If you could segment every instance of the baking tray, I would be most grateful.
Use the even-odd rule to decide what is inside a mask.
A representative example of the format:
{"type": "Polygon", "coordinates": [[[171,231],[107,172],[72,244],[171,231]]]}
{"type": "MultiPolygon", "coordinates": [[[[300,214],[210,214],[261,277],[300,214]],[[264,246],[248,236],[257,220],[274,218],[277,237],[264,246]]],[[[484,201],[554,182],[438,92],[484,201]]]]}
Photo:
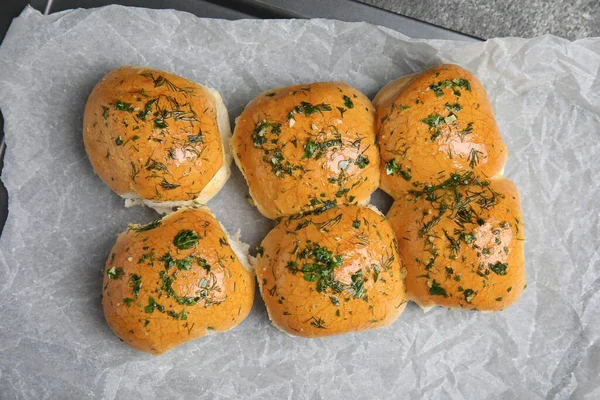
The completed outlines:
{"type": "MultiPolygon", "coordinates": [[[[2,41],[11,22],[28,4],[46,14],[77,8],[91,8],[114,4],[160,9],[174,9],[191,13],[199,17],[210,18],[219,18],[232,20],[248,18],[275,19],[298,18],[327,18],[353,22],[362,21],[387,27],[413,38],[476,41],[481,39],[466,35],[367,5],[349,0],[307,0],[301,1],[291,0],[159,0],[10,0],[3,3],[0,18],[0,42],[2,41]]],[[[0,179],[0,236],[8,214],[8,194],[4,185],[0,179]]],[[[3,124],[4,120],[0,109],[0,175],[2,171],[5,148],[3,124]]]]}

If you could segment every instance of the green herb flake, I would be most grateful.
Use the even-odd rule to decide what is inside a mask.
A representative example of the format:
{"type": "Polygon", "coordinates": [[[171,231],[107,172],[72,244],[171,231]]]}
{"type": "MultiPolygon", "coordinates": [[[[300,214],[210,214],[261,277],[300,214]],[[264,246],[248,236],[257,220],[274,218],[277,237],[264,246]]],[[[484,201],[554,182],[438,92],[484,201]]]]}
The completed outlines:
{"type": "Polygon", "coordinates": [[[361,224],[360,220],[354,220],[352,224],[353,228],[358,229],[359,229],[361,224]]]}
{"type": "Polygon", "coordinates": [[[135,302],[135,300],[134,298],[130,298],[128,297],[123,299],[123,303],[128,307],[130,307],[133,302],[135,302]]]}
{"type": "Polygon", "coordinates": [[[314,114],[321,113],[321,115],[324,111],[329,112],[332,110],[331,105],[323,103],[315,105],[307,102],[302,102],[299,106],[294,107],[294,109],[288,113],[287,120],[292,120],[296,114],[303,114],[308,117],[314,114]]]}
{"type": "Polygon", "coordinates": [[[422,122],[433,128],[439,126],[441,121],[443,121],[443,119],[440,114],[435,113],[437,114],[432,114],[430,115],[426,118],[422,120],[422,122]]]}
{"type": "Polygon", "coordinates": [[[484,156],[484,153],[474,148],[473,147],[470,151],[468,158],[469,162],[469,166],[474,169],[480,162],[482,156],[484,156]]]}
{"type": "Polygon", "coordinates": [[[181,230],[176,235],[173,242],[176,247],[182,250],[185,250],[193,248],[196,246],[200,238],[191,230],[181,230]]]}
{"type": "Polygon", "coordinates": [[[159,185],[165,190],[173,190],[179,187],[180,187],[180,185],[175,183],[172,183],[168,182],[164,177],[163,179],[159,185]]]}
{"type": "Polygon", "coordinates": [[[354,105],[352,101],[349,96],[344,95],[343,97],[344,101],[344,105],[349,109],[355,108],[354,107],[354,105]]]}
{"type": "Polygon", "coordinates": [[[440,286],[438,282],[435,280],[433,280],[430,287],[429,286],[429,291],[430,295],[437,296],[442,296],[446,298],[448,298],[448,294],[444,288],[440,286]]]}
{"type": "Polygon", "coordinates": [[[507,274],[507,270],[508,264],[497,261],[495,264],[489,263],[488,265],[491,271],[492,270],[495,274],[500,275],[505,275],[507,274]]]}
{"type": "Polygon", "coordinates": [[[318,148],[317,144],[311,140],[309,140],[304,146],[304,154],[302,158],[304,159],[309,158],[309,159],[313,157],[318,148]]]}
{"type": "Polygon", "coordinates": [[[153,297],[149,297],[148,300],[148,304],[144,309],[145,313],[153,313],[155,309],[159,308],[159,311],[164,311],[164,306],[159,305],[155,300],[153,297]]]}
{"type": "Polygon", "coordinates": [[[157,219],[148,224],[144,225],[136,225],[132,224],[128,226],[128,229],[138,232],[143,232],[151,230],[156,228],[160,226],[162,223],[160,219],[157,219]]]}
{"type": "Polygon", "coordinates": [[[139,294],[142,284],[141,276],[140,276],[136,274],[132,274],[128,282],[132,289],[132,293],[135,298],[137,298],[139,294]]]}
{"type": "Polygon", "coordinates": [[[185,259],[175,261],[176,265],[179,270],[190,270],[191,268],[191,264],[194,259],[192,256],[188,256],[184,258],[185,259]]]}
{"type": "Polygon", "coordinates": [[[464,289],[463,295],[465,300],[467,303],[471,303],[473,299],[477,293],[472,289],[464,289]]]}
{"type": "Polygon", "coordinates": [[[271,133],[277,135],[281,134],[281,124],[277,123],[271,123],[265,120],[262,122],[257,124],[251,136],[255,147],[262,147],[266,143],[268,139],[267,137],[268,129],[271,128],[271,133]]]}
{"type": "Polygon", "coordinates": [[[125,103],[117,99],[114,104],[115,111],[116,110],[130,112],[130,113],[134,111],[132,107],[131,108],[131,103],[125,103]]]}
{"type": "Polygon", "coordinates": [[[352,293],[353,291],[354,298],[361,298],[366,293],[366,289],[364,288],[364,284],[366,279],[362,274],[362,270],[358,270],[357,272],[352,275],[351,274],[351,278],[352,282],[350,286],[352,293]]]}
{"type": "Polygon", "coordinates": [[[311,317],[312,320],[311,325],[317,328],[322,329],[326,329],[325,326],[325,321],[320,318],[311,317]]]}
{"type": "Polygon", "coordinates": [[[113,280],[122,279],[125,273],[122,267],[117,268],[113,266],[112,268],[108,269],[106,273],[108,278],[113,280]]]}
{"type": "Polygon", "coordinates": [[[367,156],[363,156],[362,154],[356,158],[355,163],[358,167],[362,169],[366,168],[369,164],[370,162],[367,156]]]}
{"type": "Polygon", "coordinates": [[[411,170],[410,168],[404,169],[403,169],[402,165],[398,163],[395,159],[391,160],[385,164],[385,170],[387,175],[391,175],[395,174],[399,175],[407,181],[409,181],[412,179],[411,170]]]}

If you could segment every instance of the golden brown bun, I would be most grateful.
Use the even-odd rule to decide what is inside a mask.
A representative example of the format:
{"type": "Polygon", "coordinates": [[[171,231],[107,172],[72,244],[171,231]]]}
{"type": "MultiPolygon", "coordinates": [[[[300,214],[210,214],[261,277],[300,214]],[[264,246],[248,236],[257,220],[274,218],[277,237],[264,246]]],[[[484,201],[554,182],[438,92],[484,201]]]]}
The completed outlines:
{"type": "Polygon", "coordinates": [[[400,254],[407,271],[406,282],[408,297],[424,308],[437,305],[454,308],[475,309],[483,311],[500,311],[511,305],[519,299],[525,284],[523,245],[524,232],[518,190],[511,181],[500,177],[485,181],[476,179],[472,172],[463,172],[433,186],[421,186],[413,192],[401,195],[387,214],[398,241],[400,254]]]}
{"type": "Polygon", "coordinates": [[[406,305],[404,280],[405,271],[401,264],[393,232],[384,216],[368,208],[352,205],[330,209],[318,215],[298,216],[282,220],[265,238],[262,243],[263,254],[258,256],[256,270],[259,286],[271,320],[275,326],[290,334],[305,337],[321,337],[388,326],[400,316],[406,305]]]}
{"type": "Polygon", "coordinates": [[[229,176],[229,157],[222,142],[222,135],[228,138],[230,134],[227,112],[218,93],[213,90],[168,72],[147,68],[127,66],[113,69],[94,88],[87,101],[84,117],[84,144],[94,170],[107,185],[118,194],[128,199],[144,199],[149,206],[193,205],[194,201],[204,203],[220,190],[229,176]]]}
{"type": "Polygon", "coordinates": [[[507,157],[507,150],[497,126],[486,92],[477,78],[464,69],[456,65],[439,65],[419,74],[404,77],[389,83],[379,92],[374,101],[377,110],[376,129],[381,157],[381,188],[393,197],[398,198],[403,191],[411,189],[414,183],[428,182],[449,177],[450,173],[465,170],[475,170],[478,174],[490,177],[501,173],[507,157]]]}
{"type": "Polygon", "coordinates": [[[374,123],[374,109],[370,101],[359,91],[342,81],[290,86],[271,90],[261,94],[248,104],[236,123],[232,143],[234,159],[247,180],[251,195],[260,212],[268,218],[274,218],[306,212],[321,207],[326,200],[341,203],[367,202],[371,194],[379,186],[379,154],[375,144],[374,123]]]}
{"type": "Polygon", "coordinates": [[[252,306],[255,287],[253,274],[245,269],[230,245],[229,240],[219,223],[207,208],[195,209],[183,208],[161,220],[145,226],[131,225],[128,230],[119,236],[105,266],[102,302],[107,322],[118,337],[136,349],[158,355],[190,340],[204,336],[210,331],[226,331],[237,325],[246,318],[252,306]]]}

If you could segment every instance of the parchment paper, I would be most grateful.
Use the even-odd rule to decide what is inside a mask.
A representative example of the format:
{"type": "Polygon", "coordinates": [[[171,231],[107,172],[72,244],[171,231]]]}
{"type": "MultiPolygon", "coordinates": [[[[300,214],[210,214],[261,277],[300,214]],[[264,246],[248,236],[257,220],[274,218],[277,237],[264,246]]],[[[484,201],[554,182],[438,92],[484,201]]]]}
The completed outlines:
{"type": "MultiPolygon", "coordinates": [[[[186,13],[110,6],[102,9],[69,11],[45,17],[30,7],[15,20],[0,50],[0,106],[4,114],[7,148],[3,178],[10,195],[10,215],[0,242],[0,397],[42,399],[123,398],[288,399],[493,398],[600,398],[600,179],[600,38],[571,42],[550,35],[528,40],[509,38],[471,44],[457,42],[412,40],[389,30],[364,23],[346,23],[326,20],[242,21],[203,20],[186,13]],[[259,298],[249,318],[233,331],[193,341],[157,358],[136,351],[118,341],[104,320],[100,300],[103,264],[116,237],[131,222],[145,223],[157,217],[151,209],[129,208],[94,175],[83,149],[81,127],[85,101],[95,83],[110,69],[123,64],[147,65],[168,70],[220,90],[233,119],[256,94],[269,88],[301,82],[343,79],[371,96],[389,80],[443,62],[459,63],[477,75],[487,88],[510,153],[505,175],[517,183],[522,196],[526,228],[527,291],[516,305],[496,315],[435,309],[426,314],[412,304],[395,324],[387,329],[314,340],[288,337],[271,326],[259,298]]],[[[242,238],[256,246],[272,225],[245,201],[246,186],[237,169],[223,191],[208,204],[231,232],[241,229],[242,238]]],[[[386,210],[391,202],[379,193],[376,202],[386,210]]]]}

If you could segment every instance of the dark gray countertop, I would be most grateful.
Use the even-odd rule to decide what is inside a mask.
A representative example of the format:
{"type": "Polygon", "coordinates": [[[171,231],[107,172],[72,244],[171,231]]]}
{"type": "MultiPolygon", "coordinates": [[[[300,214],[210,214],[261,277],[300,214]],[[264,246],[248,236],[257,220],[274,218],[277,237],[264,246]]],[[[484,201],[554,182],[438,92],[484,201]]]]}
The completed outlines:
{"type": "Polygon", "coordinates": [[[496,1],[474,0],[355,0],[436,25],[484,39],[509,36],[532,37],[548,33],[574,40],[575,39],[600,35],[600,0],[508,0],[496,1]]]}

